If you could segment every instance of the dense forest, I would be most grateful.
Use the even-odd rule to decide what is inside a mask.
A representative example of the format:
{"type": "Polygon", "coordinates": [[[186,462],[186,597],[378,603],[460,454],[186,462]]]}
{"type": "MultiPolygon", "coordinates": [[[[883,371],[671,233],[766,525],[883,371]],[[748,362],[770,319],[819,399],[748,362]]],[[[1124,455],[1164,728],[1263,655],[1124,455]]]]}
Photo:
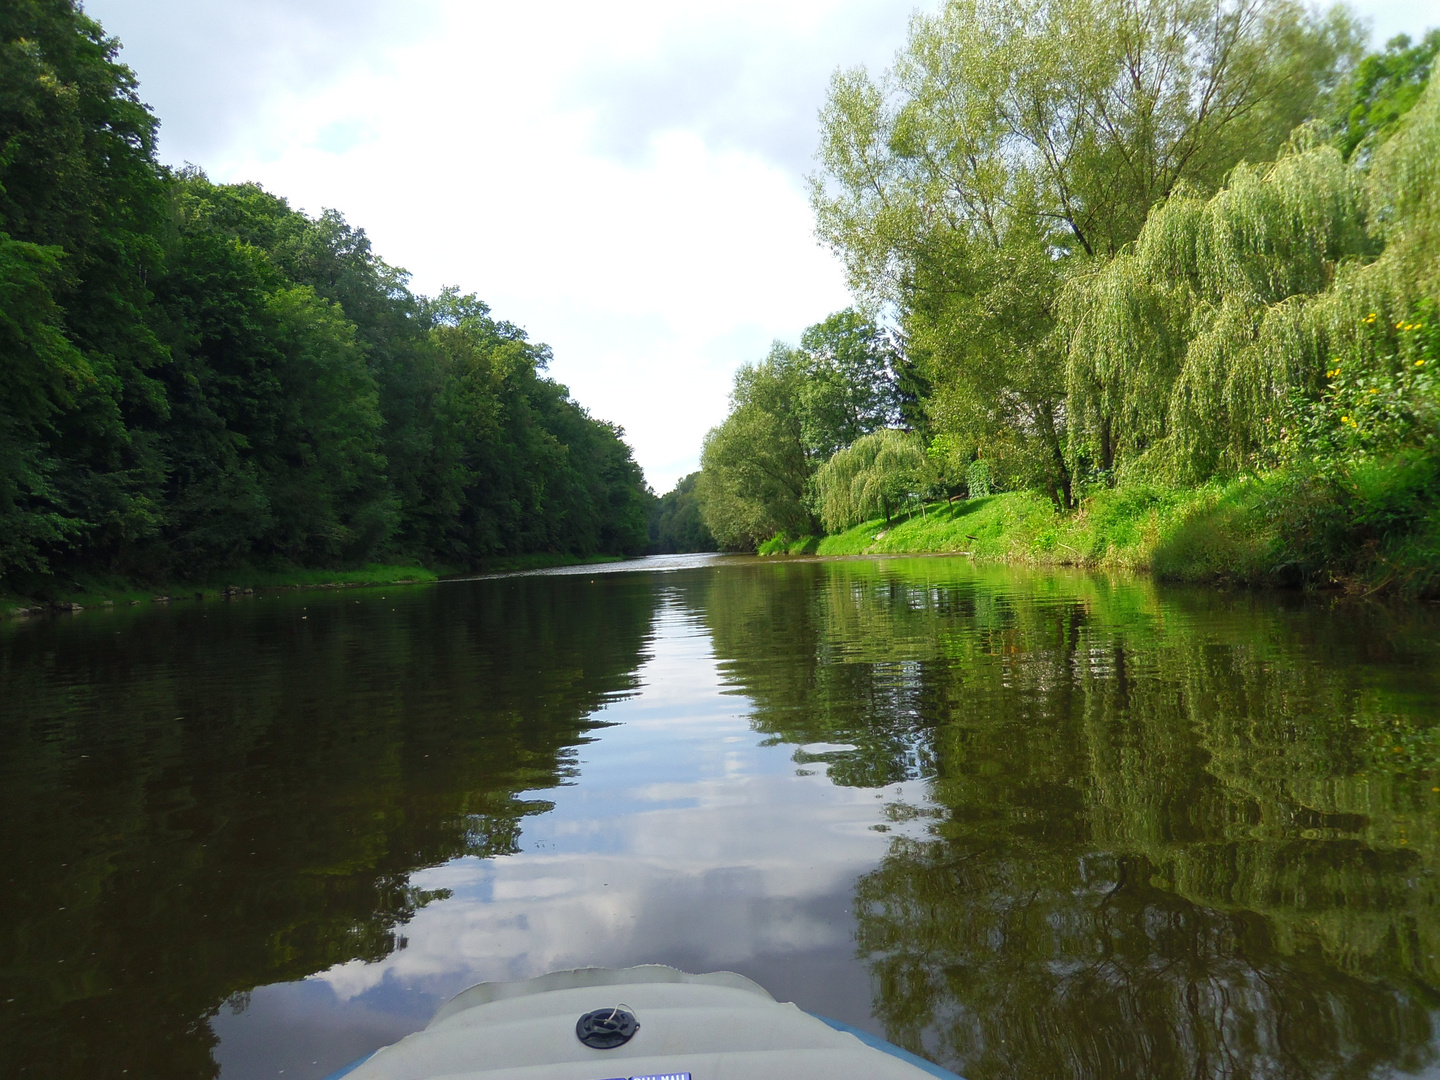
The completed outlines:
{"type": "Polygon", "coordinates": [[[696,489],[700,473],[694,472],[680,479],[672,490],[652,501],[650,512],[650,552],[657,554],[717,551],[720,547],[702,518],[698,493],[696,489]]]}
{"type": "Polygon", "coordinates": [[[365,234],[332,209],[312,218],[252,184],[216,185],[197,169],[169,170],[155,158],[156,118],[140,101],[135,75],[116,59],[119,45],[72,0],[13,0],[0,7],[0,521],[0,585],[39,596],[71,575],[101,572],[139,581],[203,579],[249,565],[323,567],[382,560],[461,568],[517,553],[636,553],[646,548],[650,495],[620,429],[591,417],[545,374],[550,351],[458,289],[427,298],[410,290],[406,273],[375,255],[365,234]]]}
{"type": "Polygon", "coordinates": [[[704,519],[724,547],[747,550],[924,510],[926,502],[1013,492],[1043,492],[1059,521],[1074,518],[1121,489],[1135,506],[1208,485],[1252,484],[1243,513],[1278,529],[1268,558],[1310,576],[1408,560],[1413,569],[1440,557],[1440,329],[1440,91],[1429,85],[1440,30],[1364,54],[1364,31],[1344,6],[1320,12],[1286,0],[1239,0],[1218,5],[1066,0],[1038,7],[1015,0],[949,0],[936,14],[917,16],[893,67],[877,79],[862,69],[836,72],[821,119],[819,167],[810,184],[818,234],[844,261],[859,311],[841,313],[737,375],[729,417],[707,437],[699,488],[704,519]],[[864,361],[841,362],[833,343],[836,320],[845,322],[864,361]],[[855,403],[839,426],[825,419],[831,397],[855,403]]]}

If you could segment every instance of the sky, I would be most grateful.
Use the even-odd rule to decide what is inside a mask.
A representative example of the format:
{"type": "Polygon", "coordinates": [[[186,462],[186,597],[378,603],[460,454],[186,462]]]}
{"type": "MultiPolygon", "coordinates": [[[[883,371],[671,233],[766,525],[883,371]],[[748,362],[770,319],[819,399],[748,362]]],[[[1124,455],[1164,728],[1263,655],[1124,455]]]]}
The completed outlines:
{"type": "MultiPolygon", "coordinates": [[[[838,67],[885,68],[902,42],[914,4],[892,0],[614,0],[610,2],[436,0],[86,0],[85,9],[124,45],[120,56],[139,76],[141,97],[161,118],[160,155],[168,164],[196,164],[218,182],[254,181],[312,215],[333,207],[367,232],[381,257],[410,271],[420,293],[455,284],[554,349],[551,374],[597,417],[619,423],[657,493],[697,467],[703,434],[724,417],[734,370],[850,302],[840,263],[815,240],[806,190],[827,83],[838,67]]],[[[1351,6],[1372,22],[1375,41],[1440,23],[1438,0],[1361,0],[1351,6]]]]}

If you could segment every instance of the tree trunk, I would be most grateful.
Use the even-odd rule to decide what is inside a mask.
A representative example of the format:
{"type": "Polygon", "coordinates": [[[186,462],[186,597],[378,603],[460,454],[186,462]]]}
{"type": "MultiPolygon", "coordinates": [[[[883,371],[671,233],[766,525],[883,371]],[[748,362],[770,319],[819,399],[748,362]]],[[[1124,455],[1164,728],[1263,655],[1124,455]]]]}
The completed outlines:
{"type": "Polygon", "coordinates": [[[1046,404],[1037,408],[1036,416],[1042,436],[1051,454],[1054,471],[1049,486],[1052,500],[1056,503],[1058,509],[1066,510],[1074,508],[1072,480],[1071,472],[1065,458],[1058,434],[1055,429],[1052,409],[1046,404]]]}
{"type": "Polygon", "coordinates": [[[1100,426],[1100,465],[1103,472],[1107,474],[1107,483],[1113,483],[1109,476],[1113,469],[1114,461],[1114,451],[1111,420],[1108,416],[1102,419],[1100,426]]]}

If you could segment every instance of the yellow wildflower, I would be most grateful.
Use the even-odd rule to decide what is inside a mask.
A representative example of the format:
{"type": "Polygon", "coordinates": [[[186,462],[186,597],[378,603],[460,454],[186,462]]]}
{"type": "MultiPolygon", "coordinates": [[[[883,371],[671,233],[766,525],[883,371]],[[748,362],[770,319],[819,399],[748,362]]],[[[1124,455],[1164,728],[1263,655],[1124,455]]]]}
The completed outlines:
{"type": "Polygon", "coordinates": [[[1375,388],[1370,388],[1367,393],[1373,394],[1377,394],[1379,391],[1375,388]]]}

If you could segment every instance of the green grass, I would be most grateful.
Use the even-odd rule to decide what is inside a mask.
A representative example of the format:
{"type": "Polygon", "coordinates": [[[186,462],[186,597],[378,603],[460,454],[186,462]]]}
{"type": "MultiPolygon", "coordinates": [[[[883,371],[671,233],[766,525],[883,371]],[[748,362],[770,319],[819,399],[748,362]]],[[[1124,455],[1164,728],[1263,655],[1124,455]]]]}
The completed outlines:
{"type": "MultiPolygon", "coordinates": [[[[210,580],[163,583],[149,585],[110,575],[88,575],[48,580],[43,588],[28,594],[0,591],[0,618],[24,614],[39,608],[72,604],[85,608],[126,605],[153,602],[163,597],[171,600],[219,598],[230,588],[261,590],[383,586],[433,583],[447,576],[459,576],[463,572],[455,568],[429,568],[413,565],[370,564],[356,569],[307,569],[303,568],[237,569],[210,580]]],[[[535,553],[490,559],[465,574],[514,572],[559,566],[619,561],[622,557],[607,555],[584,557],[553,553],[535,553]]]]}
{"type": "Polygon", "coordinates": [[[913,515],[888,527],[878,519],[822,540],[817,551],[823,555],[875,553],[963,553],[982,559],[1146,570],[1189,580],[1210,580],[1236,565],[1237,554],[1248,573],[1263,562],[1268,538],[1255,535],[1253,510],[1242,496],[1245,483],[1226,485],[1212,484],[1193,489],[1125,488],[1095,492],[1072,513],[1057,513],[1045,496],[1034,492],[1007,493],[958,502],[927,504],[925,516],[913,515]]]}
{"type": "Polygon", "coordinates": [[[807,534],[793,539],[782,533],[761,544],[756,553],[762,556],[785,555],[793,556],[814,554],[822,542],[822,538],[807,534]]]}
{"type": "Polygon", "coordinates": [[[1139,484],[1093,491],[1074,512],[1057,513],[1045,497],[1035,492],[1008,493],[958,502],[928,504],[924,512],[886,524],[878,518],[819,541],[819,555],[961,553],[980,559],[1143,571],[1171,581],[1255,585],[1332,585],[1360,592],[1387,592],[1413,596],[1440,596],[1440,483],[1433,460],[1396,458],[1352,470],[1337,482],[1295,472],[1279,472],[1186,488],[1168,488],[1139,484]]]}
{"type": "Polygon", "coordinates": [[[435,570],[409,565],[370,564],[364,567],[343,570],[291,569],[235,570],[215,580],[202,582],[194,581],[148,585],[109,575],[88,575],[51,581],[44,590],[32,595],[0,594],[0,614],[17,614],[37,606],[76,604],[83,608],[149,602],[159,599],[212,599],[223,595],[227,588],[251,589],[322,588],[434,583],[440,577],[435,570]]]}

